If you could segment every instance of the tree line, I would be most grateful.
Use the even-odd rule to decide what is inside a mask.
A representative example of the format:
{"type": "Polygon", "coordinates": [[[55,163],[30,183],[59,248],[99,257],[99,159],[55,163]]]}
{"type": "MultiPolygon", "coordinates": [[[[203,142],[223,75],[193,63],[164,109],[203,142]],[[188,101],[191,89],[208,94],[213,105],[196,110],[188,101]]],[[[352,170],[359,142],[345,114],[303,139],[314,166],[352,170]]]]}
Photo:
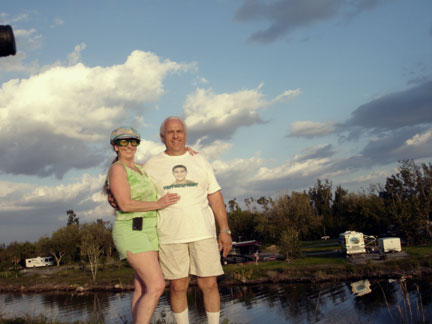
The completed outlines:
{"type": "MultiPolygon", "coordinates": [[[[432,167],[431,163],[418,165],[412,159],[399,162],[398,172],[387,178],[384,184],[373,185],[369,189],[356,193],[350,193],[339,185],[334,188],[330,181],[317,179],[313,187],[301,192],[293,192],[281,195],[274,199],[270,197],[245,198],[243,210],[235,198],[227,202],[227,208],[230,227],[234,241],[257,240],[264,246],[276,245],[284,257],[289,259],[300,257],[300,241],[305,240],[315,240],[325,236],[336,238],[340,233],[350,230],[362,232],[368,235],[383,236],[398,236],[409,245],[431,243],[432,239],[431,217],[432,211],[432,167]]],[[[95,279],[98,264],[118,258],[112,239],[112,223],[101,220],[86,224],[80,224],[79,219],[71,209],[67,213],[68,220],[65,226],[52,233],[50,237],[43,237],[34,243],[27,242],[23,243],[13,242],[8,245],[0,245],[0,269],[4,270],[14,266],[23,265],[26,258],[49,255],[53,256],[57,264],[84,263],[89,265],[95,279]]]]}
{"type": "Polygon", "coordinates": [[[5,244],[0,245],[0,269],[4,271],[7,270],[18,270],[25,266],[25,259],[32,258],[39,256],[52,256],[57,265],[78,263],[89,265],[93,279],[95,281],[99,263],[110,261],[114,258],[118,258],[112,239],[112,223],[99,219],[92,223],[80,224],[77,216],[72,210],[68,210],[67,213],[68,220],[66,225],[58,229],[49,236],[43,236],[36,243],[24,242],[13,242],[6,246],[5,244]]]}
{"type": "Polygon", "coordinates": [[[301,192],[293,192],[281,195],[274,200],[270,197],[248,198],[244,200],[246,208],[242,209],[235,199],[228,201],[229,221],[234,240],[257,240],[265,245],[277,245],[284,253],[287,258],[299,256],[299,240],[315,240],[327,235],[336,239],[339,234],[348,230],[362,232],[368,235],[381,236],[398,236],[409,245],[431,243],[432,239],[432,167],[431,163],[418,165],[412,160],[399,161],[398,172],[387,178],[385,184],[377,184],[358,193],[350,193],[340,185],[334,187],[330,181],[318,179],[313,187],[301,192]]]}

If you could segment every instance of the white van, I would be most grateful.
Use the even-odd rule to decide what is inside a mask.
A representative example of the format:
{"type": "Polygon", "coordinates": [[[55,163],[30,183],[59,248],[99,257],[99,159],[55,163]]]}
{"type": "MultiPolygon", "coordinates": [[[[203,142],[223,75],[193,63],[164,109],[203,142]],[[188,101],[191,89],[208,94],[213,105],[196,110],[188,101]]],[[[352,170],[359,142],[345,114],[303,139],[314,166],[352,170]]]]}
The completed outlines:
{"type": "Polygon", "coordinates": [[[25,260],[25,264],[27,268],[37,267],[41,267],[50,266],[54,265],[54,262],[53,257],[49,256],[50,257],[42,257],[30,258],[25,260]]]}

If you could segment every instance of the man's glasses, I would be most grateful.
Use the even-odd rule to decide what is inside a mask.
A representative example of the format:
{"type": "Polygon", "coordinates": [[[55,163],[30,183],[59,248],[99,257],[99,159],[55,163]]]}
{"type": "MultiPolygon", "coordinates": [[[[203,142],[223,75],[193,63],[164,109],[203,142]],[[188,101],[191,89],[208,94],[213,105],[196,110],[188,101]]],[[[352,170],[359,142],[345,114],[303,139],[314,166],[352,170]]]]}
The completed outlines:
{"type": "Polygon", "coordinates": [[[129,143],[131,143],[131,145],[135,147],[139,145],[140,143],[141,142],[135,139],[120,139],[116,141],[115,140],[115,145],[124,147],[128,146],[129,143]]]}

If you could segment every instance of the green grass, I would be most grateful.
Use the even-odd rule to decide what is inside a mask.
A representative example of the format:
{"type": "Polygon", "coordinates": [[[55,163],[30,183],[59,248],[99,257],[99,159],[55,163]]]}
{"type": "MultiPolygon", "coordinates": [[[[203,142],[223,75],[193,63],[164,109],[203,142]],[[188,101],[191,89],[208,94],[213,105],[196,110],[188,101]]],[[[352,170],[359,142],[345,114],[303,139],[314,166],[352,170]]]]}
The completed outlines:
{"type": "Polygon", "coordinates": [[[10,285],[14,286],[18,285],[27,286],[31,286],[36,284],[40,286],[47,285],[53,286],[54,285],[85,285],[86,283],[98,285],[133,284],[134,274],[133,269],[126,264],[118,266],[103,265],[98,271],[96,281],[93,282],[90,270],[78,267],[72,268],[63,267],[60,271],[52,274],[48,274],[47,271],[52,270],[59,270],[54,267],[41,269],[37,269],[34,273],[27,273],[21,272],[18,278],[16,278],[10,274],[0,276],[0,285],[10,285]]]}
{"type": "Polygon", "coordinates": [[[324,252],[328,251],[329,252],[333,251],[338,250],[340,246],[339,242],[335,239],[331,239],[333,240],[325,240],[307,241],[303,241],[301,247],[301,251],[304,252],[324,252]]]}
{"type": "Polygon", "coordinates": [[[324,240],[306,241],[302,241],[302,247],[317,247],[322,245],[326,245],[330,244],[335,245],[339,245],[338,240],[336,239],[330,239],[328,240],[324,240]]]}
{"type": "Polygon", "coordinates": [[[425,246],[408,246],[401,248],[404,250],[411,256],[418,257],[425,257],[432,256],[432,245],[427,245],[425,246]]]}
{"type": "MultiPolygon", "coordinates": [[[[366,274],[376,271],[380,272],[400,270],[420,270],[424,267],[432,268],[432,245],[427,246],[402,247],[411,257],[377,263],[371,262],[361,265],[353,265],[345,258],[333,253],[313,255],[306,255],[300,259],[285,261],[271,261],[247,264],[233,264],[224,266],[225,280],[238,280],[242,281],[272,278],[272,273],[284,274],[284,279],[296,279],[296,277],[309,278],[325,278],[326,273],[336,279],[339,272],[341,277],[348,274],[366,274]]],[[[36,287],[49,287],[56,286],[73,290],[78,286],[103,287],[109,288],[119,284],[125,287],[133,284],[134,271],[125,261],[107,265],[101,265],[97,274],[97,280],[93,282],[90,270],[77,265],[73,267],[63,266],[60,271],[51,274],[47,272],[53,269],[59,270],[55,267],[39,269],[33,273],[20,273],[18,279],[13,272],[6,272],[0,273],[0,287],[36,287]]],[[[338,246],[336,240],[317,240],[319,241],[302,242],[302,252],[331,252],[336,250],[338,246]]]]}

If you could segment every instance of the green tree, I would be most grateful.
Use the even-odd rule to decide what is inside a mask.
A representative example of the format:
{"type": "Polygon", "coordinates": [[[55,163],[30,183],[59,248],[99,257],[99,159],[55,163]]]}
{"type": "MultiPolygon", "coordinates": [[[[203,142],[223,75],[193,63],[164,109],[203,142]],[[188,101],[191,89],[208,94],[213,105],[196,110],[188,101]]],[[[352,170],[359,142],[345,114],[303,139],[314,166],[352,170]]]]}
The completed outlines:
{"type": "Polygon", "coordinates": [[[322,217],[318,215],[310,203],[309,195],[305,193],[292,192],[291,196],[287,194],[283,195],[276,199],[272,213],[272,220],[274,228],[279,232],[278,241],[283,232],[289,229],[295,231],[301,239],[308,239],[313,238],[314,233],[316,233],[320,227],[322,217]]]}
{"type": "Polygon", "coordinates": [[[302,257],[301,247],[301,243],[299,238],[299,234],[294,228],[288,228],[283,231],[281,235],[279,244],[280,254],[284,259],[288,261],[293,259],[297,259],[302,257]]]}
{"type": "Polygon", "coordinates": [[[356,194],[350,193],[345,198],[345,220],[346,230],[359,231],[369,235],[378,235],[384,231],[389,225],[384,206],[383,201],[376,195],[373,193],[361,192],[356,194]]]}
{"type": "Polygon", "coordinates": [[[96,280],[98,270],[98,266],[106,245],[106,234],[107,230],[106,226],[109,222],[104,222],[101,220],[96,221],[98,222],[87,224],[83,224],[80,231],[81,237],[80,243],[81,255],[87,259],[89,263],[93,281],[96,280]]]}
{"type": "Polygon", "coordinates": [[[60,228],[57,231],[53,232],[50,238],[43,237],[39,240],[37,244],[39,250],[45,253],[48,253],[53,256],[56,261],[56,265],[59,266],[63,258],[70,258],[70,260],[73,260],[77,252],[79,245],[79,226],[75,224],[71,224],[60,228]]]}
{"type": "Polygon", "coordinates": [[[322,235],[329,235],[334,236],[338,234],[338,230],[332,213],[332,183],[326,179],[324,183],[318,178],[314,187],[309,189],[308,194],[309,194],[312,205],[315,209],[317,214],[322,217],[322,235]]]}
{"type": "Polygon", "coordinates": [[[432,235],[430,223],[431,218],[432,186],[432,166],[424,164],[421,167],[417,166],[413,160],[405,160],[400,162],[399,171],[398,173],[387,178],[384,190],[381,195],[384,201],[387,212],[400,235],[406,238],[407,244],[430,242],[432,239],[432,235]]]}
{"type": "Polygon", "coordinates": [[[340,185],[336,187],[334,194],[334,198],[332,206],[332,211],[334,222],[334,229],[336,233],[340,233],[344,232],[347,228],[347,222],[346,215],[348,206],[347,205],[347,201],[348,191],[343,188],[340,185]]]}
{"type": "Polygon", "coordinates": [[[10,269],[14,270],[16,278],[20,269],[25,266],[25,259],[27,258],[34,257],[36,249],[35,245],[27,241],[23,243],[15,241],[10,243],[7,247],[4,244],[1,251],[0,260],[0,264],[1,268],[6,270],[10,269]]]}
{"type": "Polygon", "coordinates": [[[71,225],[76,224],[74,225],[79,225],[79,219],[76,214],[75,214],[73,210],[67,210],[66,212],[68,217],[67,226],[71,225]]]}

